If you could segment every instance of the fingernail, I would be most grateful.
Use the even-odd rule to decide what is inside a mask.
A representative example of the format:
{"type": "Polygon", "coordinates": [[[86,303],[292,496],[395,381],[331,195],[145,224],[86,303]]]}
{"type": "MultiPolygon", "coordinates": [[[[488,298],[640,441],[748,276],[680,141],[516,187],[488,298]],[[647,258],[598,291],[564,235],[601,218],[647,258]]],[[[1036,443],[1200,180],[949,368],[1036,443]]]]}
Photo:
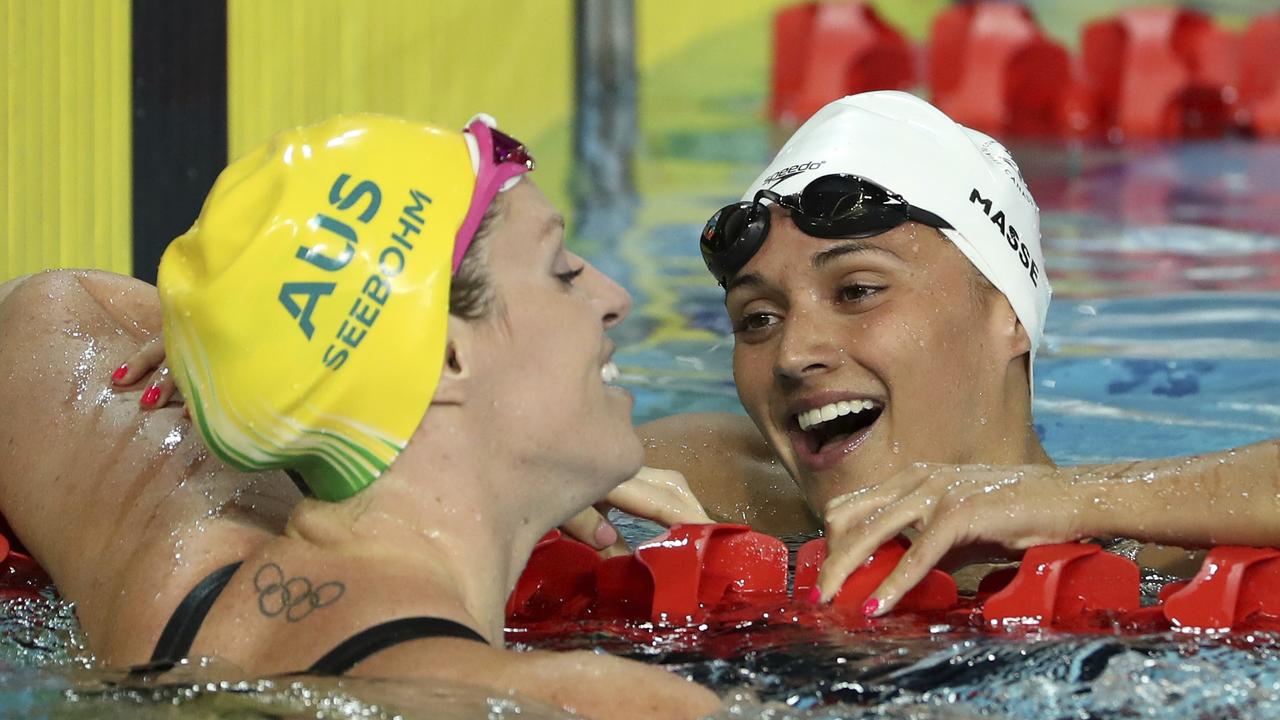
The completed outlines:
{"type": "Polygon", "coordinates": [[[149,407],[155,405],[159,398],[161,393],[161,391],[158,385],[150,385],[144,392],[140,400],[141,405],[149,407]]]}
{"type": "Polygon", "coordinates": [[[809,591],[807,595],[807,601],[812,604],[816,604],[820,603],[822,594],[820,588],[814,585],[809,591]]]}
{"type": "Polygon", "coordinates": [[[616,529],[608,522],[602,521],[595,530],[594,537],[598,547],[605,548],[609,547],[618,541],[619,537],[616,529]]]}
{"type": "Polygon", "coordinates": [[[861,609],[862,614],[867,617],[873,616],[879,609],[881,605],[881,600],[874,598],[869,598],[863,605],[861,609]]]}
{"type": "Polygon", "coordinates": [[[127,363],[122,365],[114,371],[111,377],[113,381],[117,382],[124,378],[128,371],[127,363]]]}

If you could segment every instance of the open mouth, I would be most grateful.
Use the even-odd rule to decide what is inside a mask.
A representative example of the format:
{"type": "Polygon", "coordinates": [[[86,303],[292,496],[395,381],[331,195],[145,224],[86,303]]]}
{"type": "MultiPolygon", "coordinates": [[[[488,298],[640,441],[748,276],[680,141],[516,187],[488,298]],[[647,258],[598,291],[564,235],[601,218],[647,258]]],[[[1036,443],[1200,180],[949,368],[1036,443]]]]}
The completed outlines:
{"type": "Polygon", "coordinates": [[[859,440],[884,411],[884,405],[875,400],[856,400],[840,401],[799,413],[793,419],[804,450],[813,455],[821,455],[825,451],[848,444],[854,440],[859,440]]]}

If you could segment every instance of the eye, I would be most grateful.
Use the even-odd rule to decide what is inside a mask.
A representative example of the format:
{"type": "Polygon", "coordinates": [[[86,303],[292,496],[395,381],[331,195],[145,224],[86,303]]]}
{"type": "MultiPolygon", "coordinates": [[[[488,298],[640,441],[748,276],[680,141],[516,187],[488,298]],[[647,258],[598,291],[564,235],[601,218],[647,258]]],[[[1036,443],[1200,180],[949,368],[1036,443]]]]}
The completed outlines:
{"type": "Polygon", "coordinates": [[[578,268],[556,273],[554,274],[557,279],[568,287],[572,287],[576,279],[583,273],[585,266],[579,266],[578,268]]]}
{"type": "Polygon", "coordinates": [[[734,325],[733,329],[735,334],[744,334],[757,333],[767,329],[779,322],[779,318],[775,315],[771,313],[761,312],[756,312],[747,314],[738,320],[734,325]]]}
{"type": "Polygon", "coordinates": [[[867,299],[881,291],[884,288],[868,285],[855,283],[847,285],[841,287],[838,292],[838,299],[842,302],[851,302],[856,303],[867,299]]]}

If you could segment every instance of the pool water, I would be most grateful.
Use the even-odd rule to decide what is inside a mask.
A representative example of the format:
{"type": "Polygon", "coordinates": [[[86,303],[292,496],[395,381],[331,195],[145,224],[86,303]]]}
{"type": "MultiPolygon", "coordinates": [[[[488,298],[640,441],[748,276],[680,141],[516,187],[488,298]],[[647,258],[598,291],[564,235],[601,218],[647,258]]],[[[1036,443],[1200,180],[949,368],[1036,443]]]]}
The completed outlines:
{"type": "MultiPolygon", "coordinates": [[[[1280,145],[1230,140],[1126,148],[1038,145],[1012,148],[1042,209],[1046,260],[1056,293],[1036,374],[1035,422],[1049,452],[1059,462],[1087,462],[1216,450],[1280,435],[1280,145]]],[[[597,649],[641,659],[709,684],[726,697],[721,717],[1058,718],[1280,717],[1280,638],[1262,633],[1219,637],[1062,634],[1047,630],[1007,634],[892,617],[869,629],[849,630],[840,623],[795,623],[793,609],[782,607],[754,619],[684,629],[633,627],[621,634],[586,621],[556,637],[512,637],[518,646],[597,649]]],[[[616,335],[624,381],[636,394],[636,422],[684,411],[740,412],[730,375],[731,340],[718,289],[706,273],[695,245],[703,220],[750,181],[771,150],[767,131],[693,134],[653,143],[649,152],[679,154],[703,181],[692,191],[688,183],[645,182],[632,225],[615,238],[581,237],[574,244],[633,293],[636,310],[616,335]]],[[[346,682],[334,683],[238,677],[233,667],[192,668],[146,688],[92,668],[70,608],[52,596],[0,605],[0,715],[78,717],[561,717],[561,712],[447,683],[346,682]],[[209,672],[226,679],[212,684],[199,679],[209,672]]],[[[624,533],[633,541],[653,529],[646,523],[624,522],[624,533]]]]}

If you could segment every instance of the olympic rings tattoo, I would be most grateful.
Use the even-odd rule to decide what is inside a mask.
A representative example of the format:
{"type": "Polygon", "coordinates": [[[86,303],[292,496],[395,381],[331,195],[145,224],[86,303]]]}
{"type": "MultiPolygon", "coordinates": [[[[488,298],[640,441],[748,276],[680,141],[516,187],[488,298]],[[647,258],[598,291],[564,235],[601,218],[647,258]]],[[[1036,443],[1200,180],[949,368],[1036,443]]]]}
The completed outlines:
{"type": "Polygon", "coordinates": [[[284,614],[287,621],[292,622],[300,621],[316,610],[334,604],[345,592],[345,585],[338,581],[331,581],[315,586],[305,577],[297,576],[286,579],[282,568],[274,563],[267,563],[258,569],[254,578],[254,585],[258,593],[258,605],[261,613],[267,617],[275,617],[284,614]]]}

